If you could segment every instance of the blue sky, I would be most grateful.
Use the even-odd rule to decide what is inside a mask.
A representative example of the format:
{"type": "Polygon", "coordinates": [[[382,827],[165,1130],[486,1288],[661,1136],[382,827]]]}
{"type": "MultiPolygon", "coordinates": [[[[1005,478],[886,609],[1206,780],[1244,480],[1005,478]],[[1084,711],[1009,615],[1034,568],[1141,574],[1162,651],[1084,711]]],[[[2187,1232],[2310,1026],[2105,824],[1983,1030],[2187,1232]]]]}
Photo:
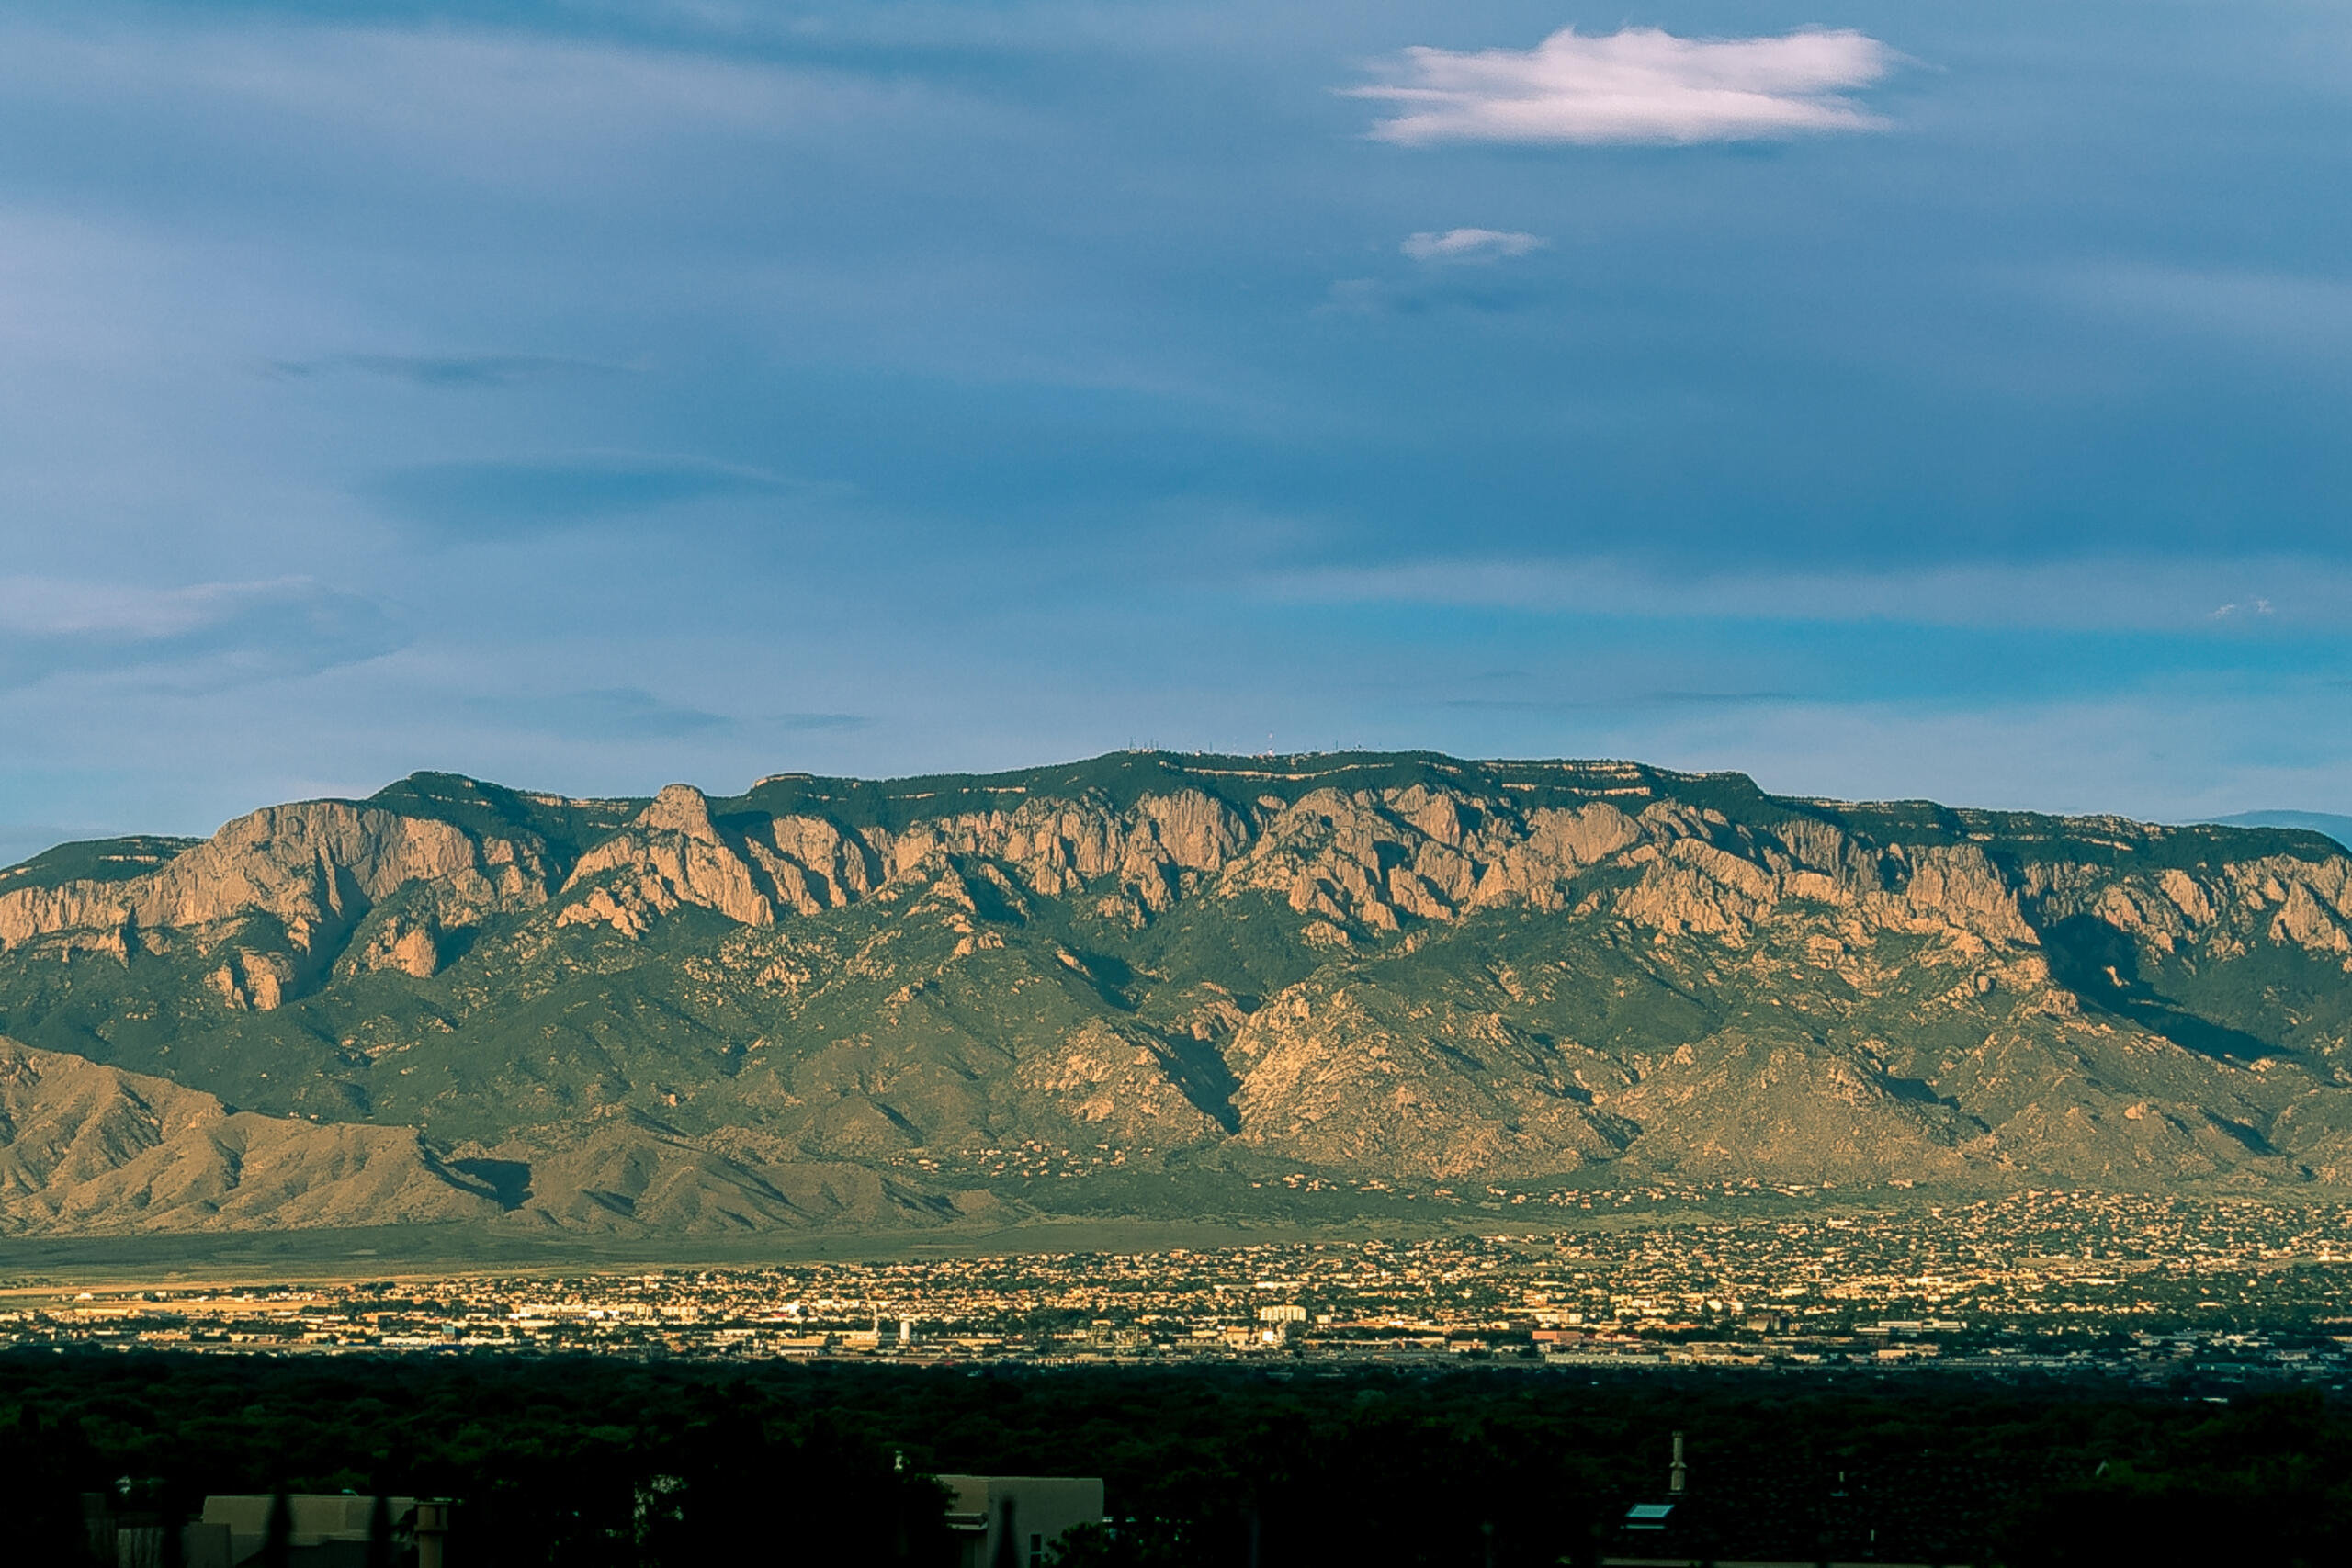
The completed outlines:
{"type": "Polygon", "coordinates": [[[100,829],[201,830],[266,800],[365,791],[422,766],[575,792],[647,791],[678,777],[726,791],[783,768],[871,773],[1019,765],[1138,743],[1225,750],[1403,746],[1744,768],[1775,789],[2188,817],[2261,807],[2352,808],[2352,11],[2329,4],[1838,4],[1003,3],[131,6],[0,6],[0,857],[100,829]]]}

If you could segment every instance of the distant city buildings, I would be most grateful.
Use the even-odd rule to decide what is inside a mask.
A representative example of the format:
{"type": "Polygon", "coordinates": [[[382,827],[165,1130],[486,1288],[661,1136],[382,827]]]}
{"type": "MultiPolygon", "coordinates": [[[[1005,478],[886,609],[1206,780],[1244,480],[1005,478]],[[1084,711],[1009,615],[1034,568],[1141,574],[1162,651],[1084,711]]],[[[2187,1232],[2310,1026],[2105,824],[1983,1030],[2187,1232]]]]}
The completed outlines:
{"type": "Polygon", "coordinates": [[[1475,1236],[1283,1243],[1149,1253],[1067,1253],[598,1273],[474,1274],[263,1284],[0,1282],[0,1342],[307,1354],[584,1351],[615,1355],[727,1359],[871,1358],[920,1365],[997,1360],[1135,1362],[1275,1356],[1338,1360],[1506,1361],[1562,1367],[1930,1365],[1992,1371],[2100,1364],[2165,1375],[2191,1366],[2334,1379],[2352,1352],[2352,1208],[2031,1191],[1980,1203],[1871,1212],[1613,1216],[1568,1229],[1475,1236]]]}

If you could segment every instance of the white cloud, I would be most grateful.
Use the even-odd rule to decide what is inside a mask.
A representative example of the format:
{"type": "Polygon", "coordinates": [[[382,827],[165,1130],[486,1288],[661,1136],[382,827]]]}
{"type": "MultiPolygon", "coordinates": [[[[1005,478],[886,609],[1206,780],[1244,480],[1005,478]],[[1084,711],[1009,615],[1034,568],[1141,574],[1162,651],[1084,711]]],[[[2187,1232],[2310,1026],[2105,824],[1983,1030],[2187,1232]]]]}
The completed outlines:
{"type": "Polygon", "coordinates": [[[1490,259],[1504,256],[1519,256],[1545,246],[1549,242],[1531,233],[1476,228],[1457,228],[1447,231],[1416,231],[1401,243],[1400,249],[1408,257],[1424,262],[1490,259]]]}
{"type": "Polygon", "coordinates": [[[1681,39],[1655,28],[1628,28],[1606,37],[1587,37],[1565,28],[1531,50],[1449,51],[1419,46],[1402,51],[1394,83],[1349,89],[1350,96],[1394,103],[1399,111],[1371,132],[1376,138],[1410,146],[1453,141],[1680,144],[1781,137],[1806,132],[1870,130],[1883,123],[1840,93],[1880,81],[1897,58],[1887,46],[1858,31],[1806,29],[1770,39],[1681,39]]]}

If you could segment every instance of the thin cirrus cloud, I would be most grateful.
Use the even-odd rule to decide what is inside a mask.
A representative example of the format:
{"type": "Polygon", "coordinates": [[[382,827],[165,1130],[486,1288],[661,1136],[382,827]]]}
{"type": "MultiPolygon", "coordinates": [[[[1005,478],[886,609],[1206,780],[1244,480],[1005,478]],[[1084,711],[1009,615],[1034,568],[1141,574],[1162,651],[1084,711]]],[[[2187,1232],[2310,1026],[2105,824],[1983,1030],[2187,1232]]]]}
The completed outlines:
{"type": "Polygon", "coordinates": [[[1458,228],[1448,231],[1414,232],[1399,244],[1403,254],[1413,260],[1426,262],[1477,261],[1524,255],[1547,245],[1549,242],[1532,233],[1478,228],[1458,228]]]}
{"type": "Polygon", "coordinates": [[[1667,689],[1611,692],[1591,696],[1551,698],[1448,698],[1435,704],[1441,709],[1457,712],[1551,715],[1664,707],[1730,707],[1803,701],[1797,693],[1774,690],[1734,691],[1703,691],[1667,689]]]}
{"type": "Polygon", "coordinates": [[[1369,133],[1376,139],[1412,147],[1452,142],[1609,144],[1630,143],[1690,144],[1877,129],[1884,123],[1844,94],[1881,81],[1897,58],[1887,46],[1854,29],[1805,29],[1773,38],[1683,39],[1656,28],[1627,28],[1608,36],[1583,36],[1571,28],[1554,33],[1532,50],[1451,51],[1428,47],[1408,48],[1394,62],[1395,81],[1345,89],[1346,95],[1395,105],[1397,111],[1369,133]]]}
{"type": "Polygon", "coordinates": [[[467,713],[503,728],[576,741],[664,741],[738,732],[769,730],[787,735],[855,731],[872,724],[870,716],[853,713],[817,711],[771,713],[747,721],[661,697],[642,687],[627,686],[514,695],[491,695],[462,698],[458,705],[467,713]]]}
{"type": "Polygon", "coordinates": [[[1268,574],[1254,584],[1267,597],[1293,603],[1408,604],[1645,618],[2183,631],[2233,623],[2335,626],[2352,614],[2352,574],[2322,562],[2281,557],[2200,559],[2103,557],[2033,562],[1927,565],[1882,569],[1730,569],[1702,577],[1664,573],[1628,558],[1439,559],[1268,574]],[[2225,585],[2270,586],[2262,595],[2245,591],[2217,605],[2225,585]]]}
{"type": "Polygon", "coordinates": [[[768,722],[780,730],[791,733],[806,733],[856,730],[869,727],[873,721],[869,716],[840,712],[805,711],[781,713],[769,716],[768,722]]]}
{"type": "Polygon", "coordinates": [[[408,355],[342,352],[304,360],[272,360],[265,367],[268,374],[281,379],[304,379],[343,374],[355,374],[397,380],[434,389],[499,388],[526,382],[622,373],[628,367],[599,360],[559,355],[496,354],[408,355]]]}
{"type": "Polygon", "coordinates": [[[119,98],[185,117],[206,130],[261,125],[281,132],[260,168],[329,141],[345,154],[437,168],[477,185],[596,192],[607,198],[631,174],[661,167],[654,151],[681,138],[736,137],[760,141],[864,129],[920,114],[932,96],[836,70],[794,68],[748,53],[729,59],[721,51],[667,48],[585,34],[563,37],[560,27],[306,25],[252,17],[192,26],[83,23],[66,28],[0,17],[0,94],[40,105],[62,85],[102,82],[119,98]]]}
{"type": "Polygon", "coordinates": [[[2163,329],[2191,332],[2291,355],[2339,359],[2352,334],[2352,278],[2268,271],[2193,268],[2135,263],[2112,263],[2063,267],[2033,277],[2037,287],[2064,301],[2163,329]]]}
{"type": "Polygon", "coordinates": [[[816,488],[763,470],[692,457],[655,454],[587,453],[533,458],[447,461],[412,466],[379,476],[364,491],[396,514],[436,531],[480,538],[509,538],[596,524],[615,518],[684,502],[732,497],[809,493],[816,488]]]}
{"type": "Polygon", "coordinates": [[[407,638],[382,608],[371,601],[300,577],[161,588],[19,576],[0,579],[0,688],[22,687],[53,676],[130,673],[175,688],[205,690],[273,678],[309,674],[372,659],[402,646],[407,638]]]}

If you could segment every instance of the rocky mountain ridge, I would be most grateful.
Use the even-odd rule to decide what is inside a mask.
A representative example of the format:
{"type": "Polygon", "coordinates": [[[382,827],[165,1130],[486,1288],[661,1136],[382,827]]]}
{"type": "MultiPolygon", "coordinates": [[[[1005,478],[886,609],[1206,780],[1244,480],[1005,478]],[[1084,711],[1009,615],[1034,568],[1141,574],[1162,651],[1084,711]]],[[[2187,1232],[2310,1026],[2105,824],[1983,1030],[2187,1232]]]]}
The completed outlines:
{"type": "MultiPolygon", "coordinates": [[[[2352,1179],[2352,858],[2319,834],[1775,798],[1744,778],[1606,762],[1470,762],[1428,754],[1221,759],[1130,752],[1057,768],[877,784],[780,774],[731,799],[673,784],[650,800],[581,801],[422,774],[367,799],[268,807],[194,845],[157,839],[66,848],[0,874],[0,1032],[319,1125],[409,1133],[450,1191],[516,1225],[935,1224],[988,1210],[1143,1210],[1269,1179],[1365,1196],[1454,1184],[1524,1204],[1600,1181],[2331,1184],[2352,1179]]],[[[176,1209],[52,1206],[0,1214],[19,1229],[196,1224],[176,1209]]],[[[328,1199],[252,1223],[348,1223],[328,1199]]]]}

